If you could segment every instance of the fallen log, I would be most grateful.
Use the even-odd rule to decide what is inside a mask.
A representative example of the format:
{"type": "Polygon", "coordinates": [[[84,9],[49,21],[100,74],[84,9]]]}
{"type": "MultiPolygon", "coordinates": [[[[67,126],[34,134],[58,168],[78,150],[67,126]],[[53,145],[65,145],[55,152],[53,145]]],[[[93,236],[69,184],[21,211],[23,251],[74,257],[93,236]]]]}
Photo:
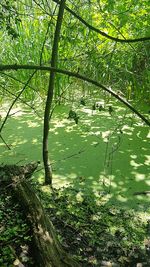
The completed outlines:
{"type": "MultiPolygon", "coordinates": [[[[34,259],[35,259],[37,267],[79,267],[78,262],[64,250],[58,239],[53,226],[48,216],[45,212],[43,207],[30,182],[26,178],[27,174],[31,176],[38,164],[29,164],[23,167],[22,168],[22,172],[19,168],[19,166],[16,166],[14,176],[10,171],[11,168],[9,168],[9,175],[11,179],[13,188],[14,189],[19,202],[22,206],[23,209],[26,213],[31,225],[35,247],[34,259]]],[[[1,169],[2,172],[2,166],[1,169]]]]}

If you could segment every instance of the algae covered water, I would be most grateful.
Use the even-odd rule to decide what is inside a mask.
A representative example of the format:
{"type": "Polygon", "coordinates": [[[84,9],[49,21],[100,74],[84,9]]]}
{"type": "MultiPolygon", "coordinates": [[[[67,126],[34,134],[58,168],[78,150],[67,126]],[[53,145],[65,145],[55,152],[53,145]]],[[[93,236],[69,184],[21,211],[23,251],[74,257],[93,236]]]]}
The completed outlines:
{"type": "MultiPolygon", "coordinates": [[[[150,132],[148,127],[122,107],[118,106],[114,106],[112,114],[109,111],[110,103],[103,111],[95,110],[85,107],[76,107],[76,111],[79,117],[78,125],[74,120],[68,118],[68,114],[70,109],[67,105],[56,107],[50,124],[49,147],[49,152],[53,170],[53,184],[57,187],[61,187],[72,182],[76,188],[89,192],[95,192],[95,194],[99,194],[103,201],[117,203],[122,206],[129,207],[133,207],[146,212],[149,207],[150,171],[150,132]]],[[[44,174],[42,163],[42,127],[43,125],[42,118],[24,109],[16,108],[14,113],[7,122],[3,131],[3,135],[12,150],[8,150],[4,143],[1,143],[0,150],[0,162],[6,164],[23,164],[32,161],[41,160],[40,170],[34,176],[42,182],[44,174]]]]}

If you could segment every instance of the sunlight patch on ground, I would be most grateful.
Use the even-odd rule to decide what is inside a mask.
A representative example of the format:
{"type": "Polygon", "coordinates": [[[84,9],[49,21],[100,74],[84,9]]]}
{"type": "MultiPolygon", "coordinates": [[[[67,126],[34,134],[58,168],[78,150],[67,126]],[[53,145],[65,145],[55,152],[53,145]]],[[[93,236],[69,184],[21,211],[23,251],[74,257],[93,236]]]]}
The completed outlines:
{"type": "Polygon", "coordinates": [[[128,199],[120,195],[118,195],[117,198],[117,200],[123,203],[125,203],[127,200],[128,199]]]}
{"type": "Polygon", "coordinates": [[[15,147],[17,145],[22,145],[27,143],[29,141],[26,139],[22,140],[15,140],[15,141],[11,143],[11,146],[15,147]]]}
{"type": "Polygon", "coordinates": [[[129,156],[133,159],[136,159],[137,157],[137,155],[131,155],[129,156]]]}
{"type": "Polygon", "coordinates": [[[102,133],[102,137],[105,143],[106,142],[108,141],[109,134],[110,136],[110,131],[103,131],[102,133]]]}
{"type": "Polygon", "coordinates": [[[39,127],[39,123],[38,122],[34,122],[29,120],[27,123],[29,128],[30,127],[32,128],[35,127],[39,127]]]}
{"type": "MultiPolygon", "coordinates": [[[[68,120],[67,117],[69,107],[59,107],[54,112],[50,127],[49,144],[53,170],[53,186],[58,188],[72,183],[76,187],[82,190],[92,191],[97,189],[100,196],[104,195],[109,202],[113,201],[119,203],[125,204],[125,206],[133,205],[137,206],[139,200],[143,205],[147,205],[148,201],[147,197],[143,196],[139,199],[133,195],[134,191],[147,190],[150,182],[148,176],[150,172],[148,169],[150,161],[149,148],[145,141],[148,135],[146,127],[141,127],[137,126],[131,127],[126,122],[122,122],[124,109],[119,108],[115,111],[118,116],[118,109],[119,111],[120,120],[116,115],[111,116],[106,112],[101,112],[97,111],[93,114],[92,110],[87,108],[78,108],[77,111],[79,114],[79,122],[77,126],[73,120],[68,120]],[[118,195],[123,193],[123,197],[118,195]],[[119,128],[116,130],[117,124],[119,128]],[[133,199],[137,200],[134,203],[133,199]]],[[[23,112],[21,116],[14,115],[9,118],[2,135],[11,146],[10,152],[1,142],[0,151],[0,161],[4,163],[18,163],[23,164],[32,161],[40,160],[42,163],[42,121],[30,112],[23,112]]],[[[44,183],[44,171],[42,170],[35,174],[33,179],[37,179],[40,183],[44,183]]]]}
{"type": "Polygon", "coordinates": [[[141,163],[137,164],[139,163],[137,163],[133,160],[131,160],[130,163],[131,166],[135,167],[136,170],[138,167],[144,165],[141,163]]]}
{"type": "Polygon", "coordinates": [[[146,159],[144,163],[146,165],[150,166],[150,155],[145,155],[146,159]]]}
{"type": "Polygon", "coordinates": [[[150,186],[150,178],[149,181],[144,182],[149,186],[150,186]]]}
{"type": "Polygon", "coordinates": [[[145,180],[146,176],[145,174],[137,173],[138,172],[133,172],[134,176],[135,174],[135,179],[136,181],[140,181],[145,180]]]}
{"type": "Polygon", "coordinates": [[[150,138],[150,130],[147,135],[147,138],[150,138]]]}
{"type": "Polygon", "coordinates": [[[134,128],[128,125],[123,125],[122,130],[124,132],[129,135],[131,135],[134,129],[134,128]]]}
{"type": "MultiPolygon", "coordinates": [[[[17,107],[12,108],[10,113],[9,116],[14,116],[16,117],[24,115],[24,113],[23,108],[22,110],[20,106],[19,106],[17,107]]],[[[2,118],[3,119],[4,119],[9,109],[10,105],[10,103],[7,103],[3,104],[0,108],[0,114],[2,118]]]]}

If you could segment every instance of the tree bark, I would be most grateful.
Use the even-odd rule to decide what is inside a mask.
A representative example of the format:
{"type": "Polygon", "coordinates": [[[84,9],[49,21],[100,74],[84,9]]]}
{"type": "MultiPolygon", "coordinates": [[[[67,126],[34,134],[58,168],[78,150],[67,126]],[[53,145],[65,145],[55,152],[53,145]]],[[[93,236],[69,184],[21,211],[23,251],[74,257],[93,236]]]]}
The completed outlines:
{"type": "MultiPolygon", "coordinates": [[[[50,75],[49,84],[46,102],[44,117],[44,121],[43,138],[43,159],[45,171],[45,184],[50,184],[52,187],[52,171],[51,164],[49,159],[48,150],[48,143],[49,127],[50,113],[53,97],[54,88],[55,76],[55,71],[51,70],[50,75]]],[[[52,52],[51,63],[51,67],[57,67],[57,62],[58,50],[59,40],[62,22],[63,21],[63,17],[65,5],[65,1],[67,0],[61,0],[57,20],[55,32],[53,45],[52,52]]]]}
{"type": "Polygon", "coordinates": [[[44,210],[40,201],[30,183],[25,177],[30,177],[38,165],[36,164],[29,164],[25,166],[17,166],[13,165],[7,166],[0,166],[0,173],[1,183],[3,180],[3,186],[7,181],[7,185],[11,183],[16,194],[18,201],[22,206],[24,211],[25,211],[29,221],[30,221],[32,233],[33,233],[34,250],[36,265],[38,267],[80,267],[76,260],[65,252],[58,239],[53,226],[48,216],[44,210]]]}

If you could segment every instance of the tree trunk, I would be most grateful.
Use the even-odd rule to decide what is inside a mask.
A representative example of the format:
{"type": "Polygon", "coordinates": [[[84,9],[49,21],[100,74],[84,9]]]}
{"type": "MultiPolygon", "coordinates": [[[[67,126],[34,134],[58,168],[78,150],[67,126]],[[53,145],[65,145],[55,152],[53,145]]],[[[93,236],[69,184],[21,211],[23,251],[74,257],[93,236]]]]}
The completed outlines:
{"type": "Polygon", "coordinates": [[[32,231],[34,239],[34,246],[35,252],[34,250],[36,265],[38,267],[80,267],[76,260],[65,252],[60,243],[56,235],[55,230],[49,218],[45,212],[39,199],[35,193],[32,186],[26,178],[27,177],[31,176],[33,172],[36,168],[38,164],[30,164],[21,167],[13,165],[9,166],[4,166],[0,167],[0,174],[1,182],[3,181],[5,185],[11,183],[14,189],[19,202],[22,206],[31,224],[32,231]]]}
{"type": "MultiPolygon", "coordinates": [[[[51,165],[49,160],[48,151],[48,144],[49,126],[50,114],[53,97],[54,88],[55,76],[55,72],[52,70],[51,69],[50,75],[49,84],[46,102],[44,117],[44,121],[43,138],[43,159],[45,171],[45,184],[49,184],[52,185],[52,170],[51,165]]],[[[61,0],[57,20],[55,32],[53,45],[52,52],[51,63],[51,67],[57,68],[57,61],[58,49],[59,39],[63,17],[65,5],[65,1],[67,0],[61,0]]]]}

